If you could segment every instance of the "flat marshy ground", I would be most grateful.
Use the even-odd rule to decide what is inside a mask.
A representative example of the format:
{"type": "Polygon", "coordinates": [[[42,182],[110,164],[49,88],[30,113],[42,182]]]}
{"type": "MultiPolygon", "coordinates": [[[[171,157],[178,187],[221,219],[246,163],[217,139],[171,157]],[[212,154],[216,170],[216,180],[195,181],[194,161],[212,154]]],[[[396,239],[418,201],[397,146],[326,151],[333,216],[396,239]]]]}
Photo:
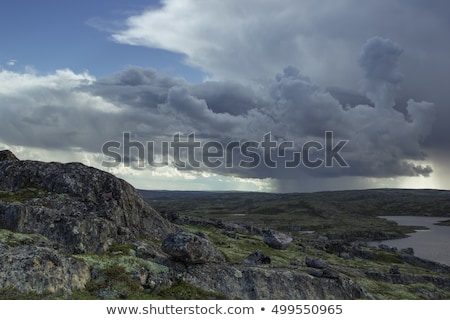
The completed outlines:
{"type": "Polygon", "coordinates": [[[446,216],[450,215],[450,191],[426,190],[380,189],[376,190],[341,191],[298,194],[283,194],[232,192],[200,192],[142,191],[144,198],[157,210],[163,213],[174,213],[200,219],[217,219],[255,226],[261,228],[270,228],[291,232],[298,235],[310,231],[333,238],[370,241],[404,237],[406,233],[411,232],[418,228],[399,226],[393,222],[378,217],[384,215],[391,215],[446,216]]]}

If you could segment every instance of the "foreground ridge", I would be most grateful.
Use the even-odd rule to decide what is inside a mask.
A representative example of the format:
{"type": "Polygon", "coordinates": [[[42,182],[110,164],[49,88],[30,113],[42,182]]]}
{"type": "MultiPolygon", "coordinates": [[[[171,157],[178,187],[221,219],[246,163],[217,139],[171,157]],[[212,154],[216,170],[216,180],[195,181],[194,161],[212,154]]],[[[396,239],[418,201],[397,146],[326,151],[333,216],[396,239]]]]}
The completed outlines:
{"type": "Polygon", "coordinates": [[[431,290],[428,284],[419,287],[419,298],[448,298],[450,290],[449,270],[443,266],[426,264],[419,268],[425,275],[404,274],[402,268],[386,267],[370,270],[359,267],[363,263],[372,266],[377,257],[409,264],[409,268],[424,262],[409,253],[396,254],[386,251],[374,251],[357,242],[336,242],[321,236],[314,238],[303,237],[298,233],[287,233],[267,227],[263,228],[219,220],[198,219],[171,212],[159,213],[127,182],[103,171],[77,163],[22,161],[9,151],[0,151],[0,296],[6,299],[24,299],[68,298],[85,299],[212,299],[368,299],[381,297],[374,286],[381,282],[393,284],[434,283],[431,290]]]}

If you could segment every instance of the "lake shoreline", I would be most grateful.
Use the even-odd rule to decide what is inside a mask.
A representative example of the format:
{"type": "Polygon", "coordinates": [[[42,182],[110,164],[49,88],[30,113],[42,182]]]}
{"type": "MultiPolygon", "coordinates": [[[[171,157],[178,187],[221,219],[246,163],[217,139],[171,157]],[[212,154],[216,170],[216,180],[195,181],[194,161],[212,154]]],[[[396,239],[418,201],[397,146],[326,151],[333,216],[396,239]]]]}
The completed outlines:
{"type": "Polygon", "coordinates": [[[418,257],[440,263],[450,266],[450,254],[446,248],[450,240],[450,230],[449,226],[439,225],[437,223],[448,220],[448,217],[434,217],[412,216],[380,216],[380,218],[396,222],[398,225],[419,227],[412,233],[408,233],[406,238],[378,241],[374,241],[368,242],[368,245],[374,246],[385,245],[391,247],[400,249],[413,248],[415,255],[418,257]]]}

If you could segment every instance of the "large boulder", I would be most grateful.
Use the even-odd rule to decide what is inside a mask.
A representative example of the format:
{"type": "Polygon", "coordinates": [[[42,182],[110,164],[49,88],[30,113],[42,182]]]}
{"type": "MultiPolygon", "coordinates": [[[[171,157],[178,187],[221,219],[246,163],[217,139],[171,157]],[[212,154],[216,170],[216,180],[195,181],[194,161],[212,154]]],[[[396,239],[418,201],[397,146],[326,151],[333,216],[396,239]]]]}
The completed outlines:
{"type": "MultiPolygon", "coordinates": [[[[33,292],[38,294],[45,293],[50,293],[69,294],[76,290],[83,290],[90,279],[90,274],[88,266],[83,262],[66,256],[54,249],[49,247],[50,243],[37,243],[23,235],[19,235],[10,233],[4,239],[0,239],[0,290],[14,290],[18,292],[25,293],[33,292]],[[20,242],[29,244],[20,245],[20,242]]],[[[6,235],[3,230],[1,236],[6,235]]]]}
{"type": "Polygon", "coordinates": [[[152,208],[130,184],[106,172],[78,163],[48,163],[36,161],[0,161],[0,228],[23,233],[39,233],[55,241],[68,253],[96,253],[106,250],[109,243],[131,241],[142,238],[161,240],[176,228],[152,208]]]}
{"type": "Polygon", "coordinates": [[[214,264],[210,265],[196,265],[189,268],[184,276],[184,280],[206,291],[215,292],[224,295],[226,299],[263,300],[263,299],[274,300],[311,300],[315,299],[326,300],[366,299],[371,297],[354,281],[343,275],[340,280],[334,279],[322,273],[320,277],[313,277],[301,270],[297,269],[260,266],[240,265],[214,264]]]}
{"type": "Polygon", "coordinates": [[[162,244],[162,250],[169,255],[175,260],[190,264],[219,263],[225,261],[223,255],[216,249],[211,241],[204,237],[190,233],[183,232],[169,234],[163,241],[162,244]]]}
{"type": "Polygon", "coordinates": [[[280,232],[273,230],[267,230],[263,231],[263,241],[270,247],[276,249],[282,250],[287,248],[293,240],[292,236],[288,234],[280,232]]]}
{"type": "Polygon", "coordinates": [[[305,259],[305,263],[307,267],[318,269],[324,269],[328,267],[328,263],[324,260],[319,258],[306,257],[305,259]]]}

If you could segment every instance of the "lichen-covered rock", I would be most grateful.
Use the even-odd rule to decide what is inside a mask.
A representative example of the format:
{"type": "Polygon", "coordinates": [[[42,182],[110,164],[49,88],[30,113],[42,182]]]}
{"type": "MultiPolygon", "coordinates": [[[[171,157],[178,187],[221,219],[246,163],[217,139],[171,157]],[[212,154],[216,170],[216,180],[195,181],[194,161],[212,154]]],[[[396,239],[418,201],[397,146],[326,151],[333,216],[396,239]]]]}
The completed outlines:
{"type": "Polygon", "coordinates": [[[308,274],[297,269],[276,268],[265,266],[233,266],[222,264],[216,264],[212,265],[199,265],[191,266],[185,276],[185,280],[192,284],[205,290],[222,294],[228,299],[253,299],[290,300],[335,299],[339,300],[350,299],[359,299],[370,298],[367,294],[360,286],[350,279],[345,277],[338,279],[332,279],[328,277],[313,277],[308,274]]]}
{"type": "Polygon", "coordinates": [[[175,230],[171,224],[145,202],[135,188],[123,180],[103,171],[77,163],[48,163],[36,161],[1,161],[0,166],[0,192],[7,193],[8,197],[0,197],[0,228],[25,233],[38,233],[58,242],[67,253],[99,253],[106,247],[106,242],[113,240],[117,242],[132,241],[141,237],[161,240],[169,233],[175,230]]]}
{"type": "Polygon", "coordinates": [[[162,250],[169,255],[175,260],[190,264],[200,264],[213,262],[214,263],[224,262],[225,260],[222,254],[216,249],[211,241],[206,238],[193,234],[184,232],[183,232],[169,234],[163,241],[162,246],[162,250]]]}
{"type": "Polygon", "coordinates": [[[263,240],[269,247],[282,250],[287,248],[293,240],[292,236],[288,234],[280,232],[273,230],[266,230],[264,231],[263,232],[263,240]]]}
{"type": "Polygon", "coordinates": [[[47,293],[70,294],[74,290],[82,290],[90,279],[90,274],[89,269],[85,263],[63,255],[57,251],[51,248],[32,245],[25,245],[12,247],[0,242],[0,289],[14,289],[23,293],[47,293]]]}

